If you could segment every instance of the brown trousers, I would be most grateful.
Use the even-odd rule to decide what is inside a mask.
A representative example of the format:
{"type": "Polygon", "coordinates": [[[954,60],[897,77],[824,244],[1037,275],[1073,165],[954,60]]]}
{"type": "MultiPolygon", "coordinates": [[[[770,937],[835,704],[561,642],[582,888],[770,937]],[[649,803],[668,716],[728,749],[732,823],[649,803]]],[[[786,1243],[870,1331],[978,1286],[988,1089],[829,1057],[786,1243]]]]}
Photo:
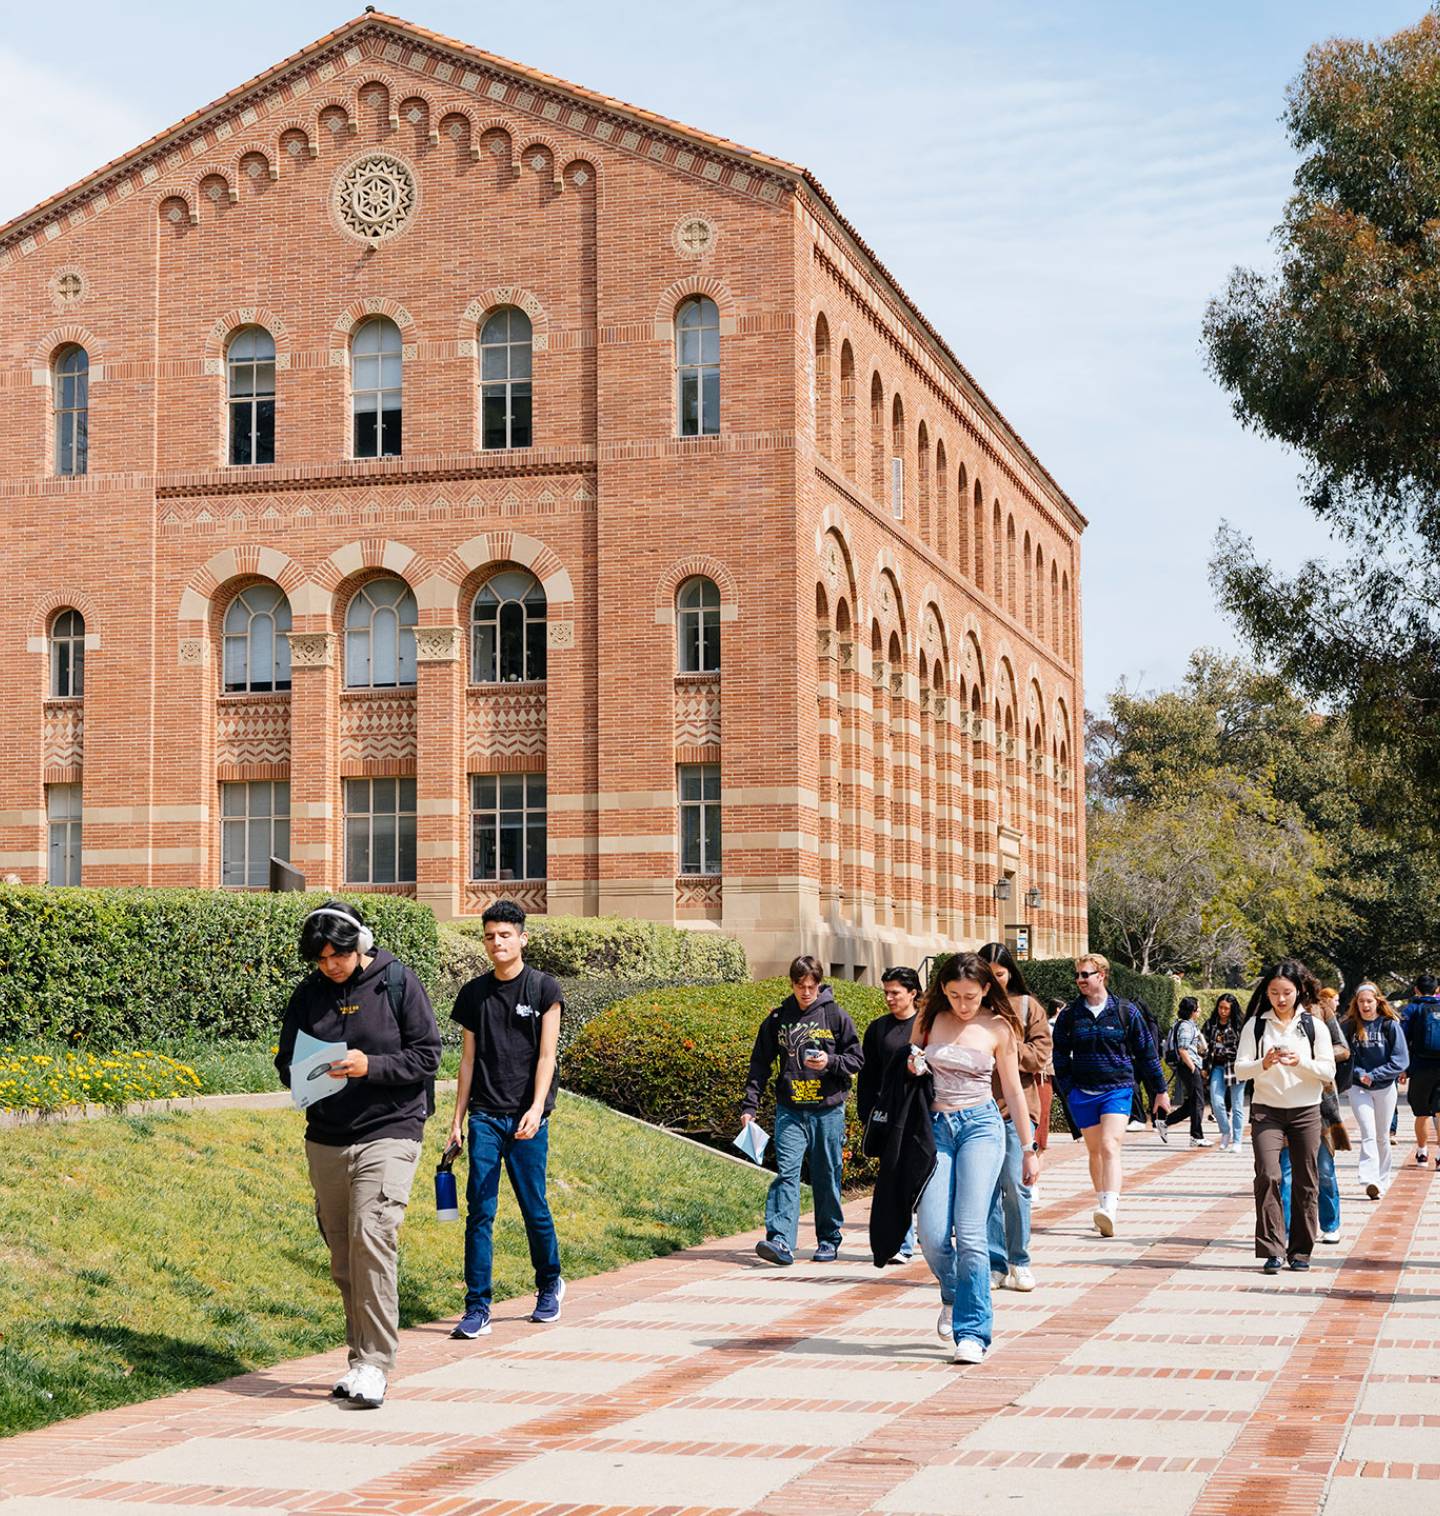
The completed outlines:
{"type": "Polygon", "coordinates": [[[1322,1130],[1319,1104],[1295,1109],[1254,1105],[1250,1114],[1255,1171],[1256,1232],[1255,1249],[1256,1257],[1310,1257],[1318,1236],[1318,1154],[1322,1130]],[[1281,1153],[1288,1148],[1292,1179],[1289,1234],[1287,1239],[1281,1196],[1281,1153]]]}
{"type": "Polygon", "coordinates": [[[422,1145],[417,1140],[381,1138],[339,1148],[306,1141],[306,1153],[320,1233],[330,1249],[332,1276],[342,1295],[350,1367],[370,1363],[388,1375],[393,1372],[398,1344],[398,1233],[408,1202],[422,1145]]]}

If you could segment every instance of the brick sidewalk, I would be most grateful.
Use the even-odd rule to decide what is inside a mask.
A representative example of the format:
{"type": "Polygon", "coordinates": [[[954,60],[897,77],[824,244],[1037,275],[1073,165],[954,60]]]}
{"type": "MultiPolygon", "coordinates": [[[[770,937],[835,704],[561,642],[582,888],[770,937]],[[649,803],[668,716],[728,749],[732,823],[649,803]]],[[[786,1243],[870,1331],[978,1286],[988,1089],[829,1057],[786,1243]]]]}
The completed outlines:
{"type": "MultiPolygon", "coordinates": [[[[297,1512],[445,1516],[814,1516],[1014,1510],[1223,1516],[1370,1516],[1388,1500],[1414,1505],[1440,1474],[1440,1177],[1409,1167],[1379,1206],[1357,1197],[1352,1155],[1342,1159],[1343,1245],[1322,1250],[1310,1275],[1263,1279],[1252,1256],[1249,1158],[1163,1147],[1149,1133],[1128,1139],[1128,1181],[1115,1240],[1093,1234],[1083,1157],[1066,1139],[1053,1150],[1035,1216],[1036,1293],[997,1295],[996,1348],[982,1367],[957,1368],[933,1335],[938,1295],[922,1262],[877,1273],[864,1259],[775,1271],[752,1257],[753,1233],[575,1283],[558,1327],[525,1324],[526,1299],[499,1306],[494,1336],[469,1344],[449,1341],[443,1323],[407,1332],[387,1406],[362,1413],[326,1401],[344,1356],[333,1352],[156,1402],[95,1415],[0,1443],[0,1516],[297,1512]]],[[[855,1251],[864,1244],[860,1208],[851,1208],[855,1251]]]]}

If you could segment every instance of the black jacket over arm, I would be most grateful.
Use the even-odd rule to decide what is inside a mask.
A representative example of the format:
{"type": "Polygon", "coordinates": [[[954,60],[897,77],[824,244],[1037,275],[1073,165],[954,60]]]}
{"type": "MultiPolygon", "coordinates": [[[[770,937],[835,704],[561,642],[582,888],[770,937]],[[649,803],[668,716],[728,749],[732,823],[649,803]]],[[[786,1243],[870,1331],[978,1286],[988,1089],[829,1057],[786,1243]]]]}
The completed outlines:
{"type": "Polygon", "coordinates": [[[934,1170],[937,1161],[931,1118],[933,1082],[928,1074],[918,1077],[910,1075],[906,1059],[897,1057],[889,1062],[865,1135],[864,1152],[880,1158],[880,1170],[872,1198],[869,1222],[869,1238],[875,1267],[884,1267],[895,1255],[908,1232],[915,1207],[934,1170]]]}

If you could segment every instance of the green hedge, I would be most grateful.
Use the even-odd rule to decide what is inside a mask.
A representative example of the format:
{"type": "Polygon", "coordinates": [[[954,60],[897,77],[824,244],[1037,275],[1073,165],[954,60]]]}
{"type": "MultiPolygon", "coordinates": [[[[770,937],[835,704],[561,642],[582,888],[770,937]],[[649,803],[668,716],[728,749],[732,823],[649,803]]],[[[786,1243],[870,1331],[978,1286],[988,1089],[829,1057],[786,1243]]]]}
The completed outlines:
{"type": "MultiPolygon", "coordinates": [[[[277,1029],[292,987],[309,969],[296,952],[300,919],[325,897],[317,894],[168,890],[55,889],[0,886],[0,1044],[78,1043],[109,1047],[159,1045],[178,1037],[264,1039],[277,1029]]],[[[382,945],[396,954],[433,990],[439,966],[437,927],[431,910],[399,896],[351,894],[382,945]]]]}
{"type": "MultiPolygon", "coordinates": [[[[740,1108],[751,1051],[761,1019],[791,991],[787,979],[779,978],[764,981],[654,990],[620,1001],[582,1027],[572,1042],[563,1069],[566,1086],[647,1120],[723,1146],[740,1130],[740,1108]]],[[[882,992],[876,987],[833,981],[830,987],[861,1033],[876,1015],[887,1014],[882,992]]],[[[860,1130],[852,1098],[848,1105],[845,1153],[847,1183],[873,1180],[873,1165],[859,1157],[860,1130]]],[[[773,1079],[758,1114],[762,1125],[774,1134],[773,1079]]]]}
{"type": "MultiPolygon", "coordinates": [[[[1163,1030],[1173,1020],[1180,992],[1173,978],[1164,974],[1143,975],[1123,965],[1112,962],[1108,982],[1112,991],[1129,1000],[1142,999],[1157,1018],[1163,1030]]],[[[1020,966],[1033,993],[1045,999],[1060,998],[1070,1002],[1077,994],[1073,958],[1024,961],[1020,966]]]]}
{"type": "MultiPolygon", "coordinates": [[[[749,970],[743,947],[736,939],[719,932],[688,930],[656,922],[609,917],[538,916],[528,919],[526,962],[557,977],[600,977],[680,983],[701,980],[744,981],[749,970]]],[[[447,931],[479,942],[484,936],[480,921],[447,923],[447,931]]]]}

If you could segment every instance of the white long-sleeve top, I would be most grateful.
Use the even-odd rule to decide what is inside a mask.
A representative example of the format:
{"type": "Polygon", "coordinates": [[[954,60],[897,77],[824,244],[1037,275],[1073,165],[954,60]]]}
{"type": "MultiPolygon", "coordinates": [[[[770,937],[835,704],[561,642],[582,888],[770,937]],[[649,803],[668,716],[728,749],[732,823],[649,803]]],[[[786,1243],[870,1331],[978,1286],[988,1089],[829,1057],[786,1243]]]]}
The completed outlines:
{"type": "Polygon", "coordinates": [[[1323,1018],[1312,1016],[1316,1035],[1313,1055],[1298,1008],[1287,1024],[1282,1024],[1270,1009],[1248,1021],[1241,1032],[1234,1070],[1236,1081],[1254,1080],[1252,1104],[1291,1109],[1317,1105],[1325,1088],[1335,1077],[1336,1065],[1332,1040],[1323,1018]],[[1262,1059],[1273,1048],[1283,1048],[1294,1050],[1299,1062],[1292,1065],[1277,1063],[1265,1070],[1262,1059]]]}

